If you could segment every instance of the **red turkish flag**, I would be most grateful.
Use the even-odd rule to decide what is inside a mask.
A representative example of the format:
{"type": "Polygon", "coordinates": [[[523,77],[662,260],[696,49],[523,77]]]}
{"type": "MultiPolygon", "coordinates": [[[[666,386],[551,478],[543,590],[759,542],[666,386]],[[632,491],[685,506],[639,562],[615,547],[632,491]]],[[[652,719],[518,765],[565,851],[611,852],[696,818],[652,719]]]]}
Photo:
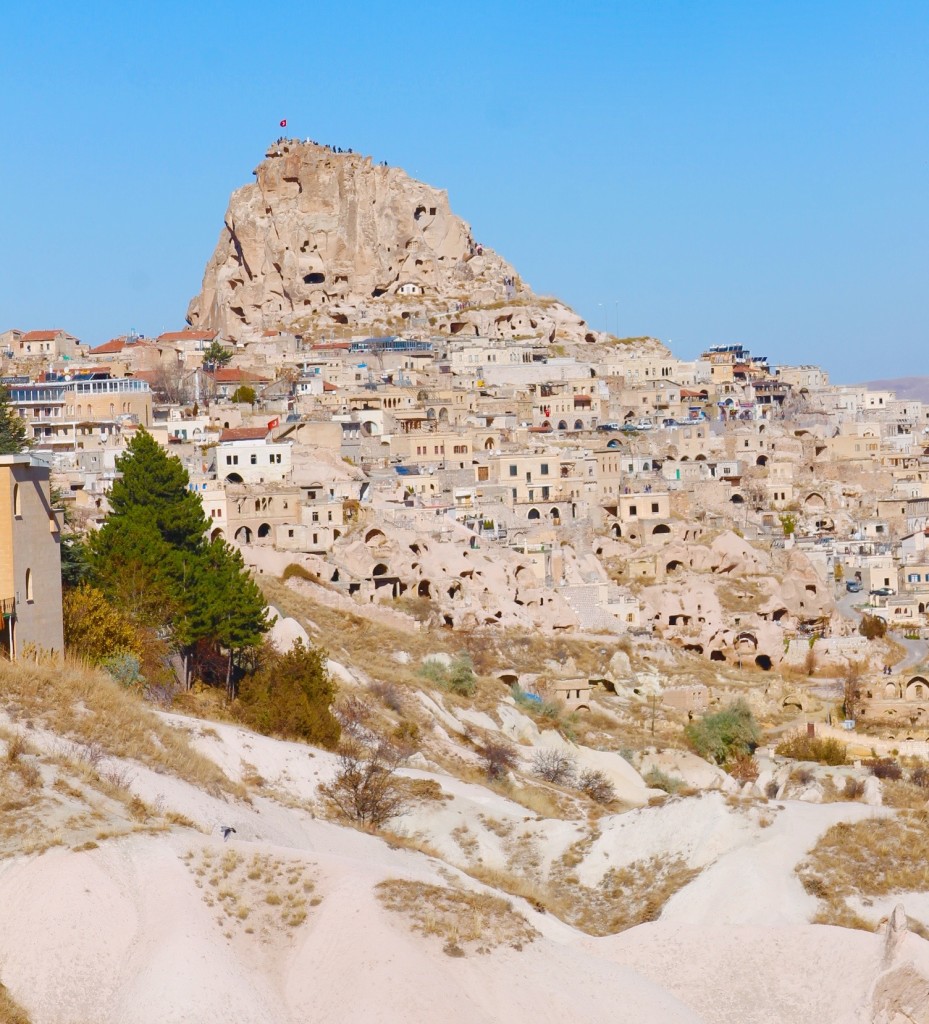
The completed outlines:
{"type": "Polygon", "coordinates": [[[284,119],[280,121],[280,127],[286,127],[287,123],[287,119],[284,119]]]}
{"type": "Polygon", "coordinates": [[[280,421],[279,417],[270,420],[267,424],[267,429],[271,430],[279,426],[280,421]]]}

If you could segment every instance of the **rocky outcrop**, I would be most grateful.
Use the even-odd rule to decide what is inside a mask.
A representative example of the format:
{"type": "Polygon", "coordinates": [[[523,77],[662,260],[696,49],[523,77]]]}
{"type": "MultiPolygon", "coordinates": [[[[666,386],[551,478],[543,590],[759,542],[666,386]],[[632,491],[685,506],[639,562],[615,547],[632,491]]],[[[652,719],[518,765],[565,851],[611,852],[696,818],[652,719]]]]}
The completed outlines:
{"type": "Polygon", "coordinates": [[[563,303],[535,295],[511,265],[472,237],[471,228],[451,211],[446,193],[413,179],[400,169],[372,163],[371,158],[297,140],[284,140],[272,146],[255,172],[256,181],[233,192],[217,247],[206,268],[201,292],[189,305],[187,319],[194,327],[215,329],[231,339],[251,338],[267,329],[350,331],[354,333],[422,333],[464,337],[471,335],[502,339],[528,337],[563,343],[596,342],[601,337],[563,303]]]}

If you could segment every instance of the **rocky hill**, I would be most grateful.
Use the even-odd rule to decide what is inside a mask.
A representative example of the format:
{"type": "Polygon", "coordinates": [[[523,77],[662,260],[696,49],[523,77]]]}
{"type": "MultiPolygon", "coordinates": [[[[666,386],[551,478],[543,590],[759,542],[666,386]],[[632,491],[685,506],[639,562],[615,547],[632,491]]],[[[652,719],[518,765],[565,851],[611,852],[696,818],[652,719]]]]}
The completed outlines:
{"type": "Polygon", "coordinates": [[[592,343],[606,339],[563,303],[536,295],[508,262],[474,238],[469,225],[451,211],[446,193],[409,177],[402,169],[373,163],[370,157],[298,140],[283,140],[271,146],[255,173],[256,181],[233,192],[217,246],[205,270],[201,292],[189,305],[187,319],[194,327],[215,329],[235,340],[273,329],[444,334],[465,337],[472,335],[503,339],[525,337],[561,343],[592,343]]]}

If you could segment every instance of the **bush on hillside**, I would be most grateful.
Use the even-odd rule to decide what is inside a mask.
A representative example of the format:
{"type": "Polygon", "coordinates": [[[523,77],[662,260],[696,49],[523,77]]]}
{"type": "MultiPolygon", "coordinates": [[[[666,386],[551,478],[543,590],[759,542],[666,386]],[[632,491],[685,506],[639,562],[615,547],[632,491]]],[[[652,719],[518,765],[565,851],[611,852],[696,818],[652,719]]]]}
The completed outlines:
{"type": "Polygon", "coordinates": [[[332,783],[320,787],[320,792],[339,815],[364,827],[379,828],[392,818],[403,813],[407,804],[406,791],[395,773],[406,758],[401,750],[383,739],[376,739],[371,743],[365,743],[353,736],[339,746],[339,768],[332,783]]]}
{"type": "Polygon", "coordinates": [[[887,780],[898,781],[902,778],[903,772],[902,767],[892,758],[888,757],[886,758],[874,758],[863,760],[862,765],[870,770],[872,775],[882,780],[887,780]]]}
{"type": "Polygon", "coordinates": [[[689,723],[685,730],[685,738],[693,751],[708,760],[722,766],[738,757],[752,753],[759,740],[759,731],[750,708],[743,700],[737,700],[721,711],[705,716],[698,721],[689,723]]]}
{"type": "Polygon", "coordinates": [[[774,750],[777,755],[800,761],[807,761],[832,766],[846,765],[847,760],[847,746],[834,738],[811,737],[803,733],[796,733],[783,739],[774,750]]]}
{"type": "Polygon", "coordinates": [[[69,651],[94,664],[100,664],[114,657],[127,654],[138,656],[142,653],[142,643],[138,629],[120,609],[108,601],[101,590],[84,583],[74,589],[66,591],[63,598],[63,622],[65,643],[69,651]]]}
{"type": "Polygon", "coordinates": [[[462,696],[472,696],[476,687],[476,678],[470,658],[467,654],[462,654],[456,657],[447,667],[436,659],[429,659],[422,664],[419,670],[419,674],[442,688],[462,696]]]}
{"type": "Polygon", "coordinates": [[[859,626],[859,634],[870,640],[884,638],[887,632],[887,623],[883,618],[867,614],[863,614],[859,626]]]}
{"type": "Polygon", "coordinates": [[[611,803],[615,798],[616,794],[613,784],[601,771],[593,769],[586,769],[581,774],[578,780],[578,789],[594,802],[605,805],[611,803]]]}
{"type": "Polygon", "coordinates": [[[517,763],[516,751],[506,743],[489,741],[484,746],[480,753],[486,775],[491,780],[499,779],[516,767],[517,763]]]}
{"type": "Polygon", "coordinates": [[[299,740],[331,749],[338,745],[341,728],[331,709],[336,695],[336,688],[326,667],[326,652],[316,647],[307,648],[299,638],[290,650],[283,654],[267,650],[258,671],[242,680],[234,709],[241,720],[261,733],[299,740]]]}
{"type": "Polygon", "coordinates": [[[559,785],[572,786],[576,780],[577,766],[576,758],[566,751],[555,748],[541,748],[533,755],[532,764],[532,772],[543,780],[559,785]]]}

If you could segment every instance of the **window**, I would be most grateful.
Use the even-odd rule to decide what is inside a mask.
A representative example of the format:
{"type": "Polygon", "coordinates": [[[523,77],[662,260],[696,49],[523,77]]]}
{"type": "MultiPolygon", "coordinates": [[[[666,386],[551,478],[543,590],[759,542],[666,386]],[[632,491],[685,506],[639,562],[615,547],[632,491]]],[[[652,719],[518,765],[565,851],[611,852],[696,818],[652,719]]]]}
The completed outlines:
{"type": "Polygon", "coordinates": [[[540,464],[540,475],[549,475],[549,464],[540,464]]]}
{"type": "Polygon", "coordinates": [[[18,483],[14,483],[13,490],[13,514],[18,517],[22,517],[21,497],[20,488],[18,483]]]}
{"type": "Polygon", "coordinates": [[[250,456],[250,465],[257,465],[258,460],[257,453],[252,453],[250,456]]]}
{"type": "Polygon", "coordinates": [[[319,523],[319,511],[314,510],[311,517],[313,523],[319,523]]]}
{"type": "Polygon", "coordinates": [[[651,503],[651,509],[652,513],[658,513],[659,511],[659,503],[655,502],[651,503]]]}
{"type": "Polygon", "coordinates": [[[629,516],[637,516],[637,505],[629,505],[629,516]]]}
{"type": "Polygon", "coordinates": [[[32,602],[34,598],[33,591],[33,577],[31,568],[27,568],[25,575],[25,584],[26,598],[27,602],[32,602]]]}
{"type": "Polygon", "coordinates": [[[518,475],[518,467],[515,465],[509,465],[509,476],[514,477],[518,475]]]}

